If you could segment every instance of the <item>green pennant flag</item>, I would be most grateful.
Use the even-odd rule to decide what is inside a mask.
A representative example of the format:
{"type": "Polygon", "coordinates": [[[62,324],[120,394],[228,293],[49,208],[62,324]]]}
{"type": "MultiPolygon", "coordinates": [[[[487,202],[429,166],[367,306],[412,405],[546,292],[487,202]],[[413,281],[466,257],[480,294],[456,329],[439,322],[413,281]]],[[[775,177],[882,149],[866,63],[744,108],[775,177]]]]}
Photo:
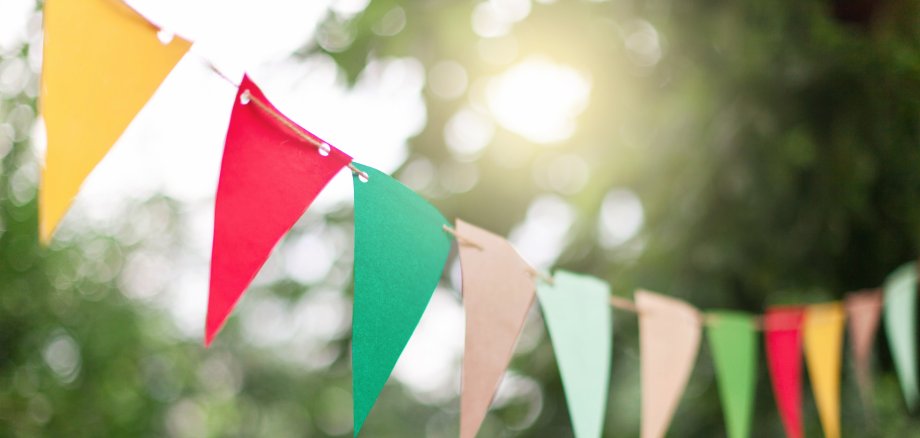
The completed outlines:
{"type": "Polygon", "coordinates": [[[914,409],[920,397],[918,389],[916,337],[917,275],[917,262],[910,262],[900,267],[887,277],[884,287],[884,313],[885,325],[892,354],[894,360],[904,396],[909,409],[914,409]]]}
{"type": "Polygon", "coordinates": [[[440,279],[451,245],[449,237],[442,228],[447,222],[435,208],[411,190],[389,176],[375,169],[355,163],[356,167],[368,175],[367,182],[354,175],[354,212],[355,234],[353,336],[352,349],[354,405],[354,436],[358,433],[419,321],[440,279]]]}
{"type": "Polygon", "coordinates": [[[712,313],[712,321],[708,326],[707,333],[717,373],[719,391],[725,417],[728,438],[750,437],[750,428],[753,410],[756,383],[757,341],[754,318],[746,313],[724,311],[712,313]]]}
{"type": "Polygon", "coordinates": [[[612,314],[609,302],[610,292],[607,283],[593,277],[579,275],[563,271],[557,271],[553,278],[553,285],[542,282],[537,286],[537,293],[556,356],[576,437],[598,437],[602,435],[606,402],[608,393],[612,345],[612,314]]]}

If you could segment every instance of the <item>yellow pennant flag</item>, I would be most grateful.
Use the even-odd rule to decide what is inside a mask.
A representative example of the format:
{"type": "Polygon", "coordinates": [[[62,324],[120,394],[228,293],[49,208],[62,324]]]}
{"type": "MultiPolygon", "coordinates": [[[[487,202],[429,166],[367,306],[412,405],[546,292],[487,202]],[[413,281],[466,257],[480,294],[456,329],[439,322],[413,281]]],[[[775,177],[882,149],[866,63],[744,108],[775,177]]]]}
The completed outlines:
{"type": "Polygon", "coordinates": [[[104,156],[191,45],[188,41],[176,37],[166,45],[159,41],[156,28],[119,0],[46,0],[44,8],[44,44],[40,104],[47,131],[47,149],[40,190],[40,237],[47,242],[87,176],[104,156]]]}
{"type": "Polygon", "coordinates": [[[845,313],[843,305],[838,302],[810,305],[806,311],[804,326],[804,347],[807,364],[821,423],[827,438],[840,438],[840,388],[841,360],[845,313]]]}

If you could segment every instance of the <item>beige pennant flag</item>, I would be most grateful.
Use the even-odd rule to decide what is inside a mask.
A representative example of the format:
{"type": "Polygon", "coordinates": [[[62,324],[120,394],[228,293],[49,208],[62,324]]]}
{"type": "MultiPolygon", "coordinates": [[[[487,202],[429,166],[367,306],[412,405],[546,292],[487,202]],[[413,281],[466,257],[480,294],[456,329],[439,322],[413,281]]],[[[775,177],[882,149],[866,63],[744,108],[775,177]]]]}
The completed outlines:
{"type": "Polygon", "coordinates": [[[489,406],[512,356],[513,350],[535,296],[535,278],[532,269],[505,239],[457,219],[456,227],[461,265],[463,302],[466,316],[465,350],[462,367],[460,438],[474,438],[487,414],[489,406]]]}
{"type": "Polygon", "coordinates": [[[870,360],[880,320],[883,303],[882,289],[872,289],[848,294],[845,301],[848,323],[848,329],[857,380],[863,400],[866,404],[871,404],[872,384],[870,369],[870,360]]]}
{"type": "Polygon", "coordinates": [[[840,438],[840,379],[841,357],[845,315],[843,305],[837,302],[809,305],[805,312],[804,333],[804,350],[813,392],[818,409],[821,422],[826,438],[840,438]]]}
{"type": "Polygon", "coordinates": [[[637,291],[636,296],[636,304],[639,316],[642,405],[641,438],[659,438],[664,437],[678,405],[695,363],[699,347],[702,327],[700,314],[697,309],[683,301],[648,291],[637,291]]]}
{"type": "Polygon", "coordinates": [[[40,190],[40,237],[46,243],[67,210],[85,178],[108,151],[190,46],[189,42],[177,37],[167,44],[161,43],[157,35],[157,29],[119,0],[46,0],[44,8],[44,39],[40,107],[47,131],[47,149],[40,190]]]}

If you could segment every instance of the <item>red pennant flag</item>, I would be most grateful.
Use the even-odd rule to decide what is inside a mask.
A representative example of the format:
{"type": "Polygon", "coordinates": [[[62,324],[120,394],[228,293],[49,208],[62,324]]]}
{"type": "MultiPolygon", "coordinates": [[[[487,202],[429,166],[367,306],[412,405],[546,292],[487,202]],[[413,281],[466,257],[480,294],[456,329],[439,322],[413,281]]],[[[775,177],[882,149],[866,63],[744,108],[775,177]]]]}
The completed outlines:
{"type": "Polygon", "coordinates": [[[243,293],[267,259],[274,246],[302,215],[314,199],[336,173],[352,160],[349,156],[334,148],[319,148],[306,138],[320,140],[282,115],[270,104],[261,91],[248,77],[244,76],[235,101],[227,134],[216,198],[214,235],[212,253],[210,291],[206,323],[205,344],[210,344],[243,293]]]}
{"type": "Polygon", "coordinates": [[[766,352],[774,394],[787,436],[791,438],[803,438],[801,376],[802,378],[802,324],[804,317],[804,308],[796,307],[776,307],[768,309],[764,317],[764,325],[766,352]]]}

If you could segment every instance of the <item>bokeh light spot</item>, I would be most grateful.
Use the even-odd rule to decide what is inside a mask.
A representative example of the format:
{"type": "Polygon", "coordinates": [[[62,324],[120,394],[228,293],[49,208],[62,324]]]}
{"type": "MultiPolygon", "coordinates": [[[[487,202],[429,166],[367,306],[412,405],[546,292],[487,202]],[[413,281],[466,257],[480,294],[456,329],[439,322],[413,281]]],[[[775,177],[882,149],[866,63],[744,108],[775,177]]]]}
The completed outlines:
{"type": "Polygon", "coordinates": [[[641,202],[635,193],[626,189],[613,189],[605,196],[601,206],[599,221],[600,242],[603,246],[609,248],[621,245],[636,235],[642,227],[644,220],[644,214],[641,202]]]}
{"type": "Polygon", "coordinates": [[[513,66],[504,73],[490,81],[487,90],[487,99],[489,108],[501,126],[536,143],[552,143],[561,141],[571,136],[576,128],[575,118],[586,108],[591,88],[590,82],[583,74],[571,67],[559,64],[542,57],[531,57],[513,66]]]}

